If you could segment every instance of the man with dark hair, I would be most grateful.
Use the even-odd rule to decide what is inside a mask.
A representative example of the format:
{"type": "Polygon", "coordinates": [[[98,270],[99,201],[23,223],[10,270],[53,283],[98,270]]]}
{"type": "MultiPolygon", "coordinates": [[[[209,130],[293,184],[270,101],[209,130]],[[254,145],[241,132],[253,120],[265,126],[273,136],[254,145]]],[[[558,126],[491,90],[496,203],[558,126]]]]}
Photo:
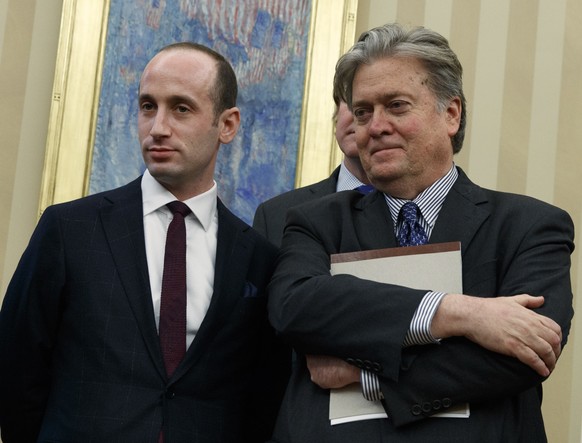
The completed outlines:
{"type": "MultiPolygon", "coordinates": [[[[477,186],[454,164],[453,157],[462,147],[465,124],[465,100],[462,89],[462,67],[445,38],[429,29],[391,24],[368,30],[337,63],[333,92],[347,103],[354,117],[356,142],[362,164],[376,191],[366,195],[354,192],[338,193],[289,209],[278,263],[269,288],[269,316],[276,330],[297,351],[297,358],[272,440],[280,443],[373,441],[378,442],[546,442],[541,409],[541,383],[551,374],[567,338],[573,313],[569,270],[574,236],[572,219],[563,210],[529,197],[488,190],[477,186]],[[427,243],[461,242],[463,294],[393,285],[330,272],[330,254],[423,244],[427,243]],[[343,387],[357,382],[366,401],[380,401],[388,417],[330,425],[330,389],[343,387]],[[432,417],[468,402],[470,414],[467,418],[432,417]]],[[[413,273],[431,272],[425,269],[413,269],[413,273]]]]}
{"type": "Polygon", "coordinates": [[[203,45],[180,43],[165,47],[150,60],[141,77],[139,91],[138,133],[147,169],[142,177],[120,188],[46,208],[10,284],[0,314],[0,423],[3,443],[54,442],[196,443],[256,443],[269,437],[287,375],[287,362],[273,359],[274,334],[267,320],[265,289],[271,275],[277,249],[228,210],[218,198],[214,174],[218,147],[233,140],[240,124],[236,78],[232,67],[221,55],[203,45]]]}

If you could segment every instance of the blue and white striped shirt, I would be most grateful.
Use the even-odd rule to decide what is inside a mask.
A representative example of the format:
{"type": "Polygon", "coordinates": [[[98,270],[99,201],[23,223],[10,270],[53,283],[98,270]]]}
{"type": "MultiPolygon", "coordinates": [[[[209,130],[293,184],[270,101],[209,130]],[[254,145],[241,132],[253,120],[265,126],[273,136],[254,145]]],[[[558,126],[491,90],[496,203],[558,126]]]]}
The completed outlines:
{"type": "MultiPolygon", "coordinates": [[[[454,164],[448,173],[421,193],[412,201],[418,205],[420,212],[419,222],[424,229],[429,240],[443,203],[450,190],[458,177],[458,172],[454,164]]],[[[434,343],[438,343],[438,340],[434,338],[430,332],[431,322],[445,293],[431,291],[424,296],[412,318],[410,326],[402,347],[434,343]]],[[[365,398],[372,401],[383,398],[377,375],[363,370],[361,374],[361,379],[363,394],[365,398]]],[[[395,228],[396,237],[402,225],[398,218],[401,208],[408,200],[395,198],[384,194],[395,228]]]]}

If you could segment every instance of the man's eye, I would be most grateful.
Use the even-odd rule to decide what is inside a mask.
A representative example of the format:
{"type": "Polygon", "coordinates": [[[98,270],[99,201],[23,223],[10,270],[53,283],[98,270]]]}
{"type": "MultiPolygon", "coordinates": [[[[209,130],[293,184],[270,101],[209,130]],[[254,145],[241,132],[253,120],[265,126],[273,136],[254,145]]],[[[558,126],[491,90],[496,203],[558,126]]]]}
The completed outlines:
{"type": "Polygon", "coordinates": [[[353,112],[354,117],[354,121],[358,124],[365,124],[369,119],[371,114],[369,110],[365,109],[355,109],[353,112]]]}
{"type": "Polygon", "coordinates": [[[140,107],[141,107],[142,110],[147,111],[151,110],[153,109],[153,105],[150,103],[145,102],[147,103],[142,103],[140,107]]]}
{"type": "Polygon", "coordinates": [[[176,109],[179,113],[185,113],[189,111],[189,108],[185,106],[177,106],[176,109]]]}
{"type": "Polygon", "coordinates": [[[409,104],[403,101],[395,101],[391,103],[390,102],[389,108],[393,110],[394,111],[403,111],[407,109],[409,104]]]}
{"type": "Polygon", "coordinates": [[[355,109],[353,112],[354,117],[357,118],[361,118],[366,115],[366,110],[364,109],[355,109]]]}

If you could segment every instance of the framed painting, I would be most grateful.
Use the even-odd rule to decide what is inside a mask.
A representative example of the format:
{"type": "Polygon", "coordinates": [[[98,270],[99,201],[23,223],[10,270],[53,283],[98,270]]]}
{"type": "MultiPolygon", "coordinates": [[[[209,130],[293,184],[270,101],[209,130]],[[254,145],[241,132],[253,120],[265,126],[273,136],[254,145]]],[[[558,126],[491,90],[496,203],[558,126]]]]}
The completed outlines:
{"type": "Polygon", "coordinates": [[[232,64],[239,81],[239,106],[241,110],[241,129],[232,143],[221,147],[216,169],[219,196],[233,212],[250,224],[258,203],[285,191],[323,179],[340,162],[341,154],[335,143],[333,121],[332,81],[336,60],[354,41],[357,0],[234,0],[227,2],[208,0],[143,0],[132,2],[120,0],[63,0],[63,11],[40,201],[40,213],[49,205],[120,186],[139,176],[144,170],[137,134],[137,92],[141,70],[158,49],[172,42],[190,40],[210,46],[227,57],[232,64]]]}

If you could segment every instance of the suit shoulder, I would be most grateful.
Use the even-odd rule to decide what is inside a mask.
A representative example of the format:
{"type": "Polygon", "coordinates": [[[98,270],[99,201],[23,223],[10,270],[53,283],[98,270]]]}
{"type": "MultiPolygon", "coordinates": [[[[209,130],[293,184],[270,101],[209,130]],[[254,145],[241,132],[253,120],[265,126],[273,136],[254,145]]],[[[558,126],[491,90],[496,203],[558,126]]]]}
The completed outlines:
{"type": "Polygon", "coordinates": [[[104,191],[79,198],[67,202],[52,204],[43,211],[43,215],[52,215],[59,214],[60,216],[71,214],[78,216],[88,212],[92,212],[97,210],[107,203],[121,198],[130,199],[134,199],[137,203],[141,204],[141,196],[140,177],[130,183],[114,189],[104,191]]]}
{"type": "Polygon", "coordinates": [[[569,216],[566,211],[554,205],[534,197],[505,191],[501,191],[484,188],[470,181],[464,172],[459,168],[460,175],[452,190],[478,206],[488,207],[487,205],[491,206],[491,211],[506,215],[527,216],[547,214],[556,214],[569,216]]]}
{"type": "Polygon", "coordinates": [[[488,197],[489,201],[497,207],[503,207],[509,211],[530,214],[534,213],[539,215],[543,214],[562,213],[567,214],[567,212],[561,208],[553,204],[544,201],[537,198],[525,195],[508,192],[484,189],[484,191],[488,197]]]}
{"type": "Polygon", "coordinates": [[[304,210],[314,210],[319,207],[324,211],[331,207],[352,206],[366,197],[366,196],[356,191],[350,190],[345,191],[336,192],[321,197],[316,200],[305,202],[300,205],[304,210]]]}
{"type": "Polygon", "coordinates": [[[231,225],[236,230],[244,234],[250,241],[254,243],[256,247],[267,249],[270,252],[277,253],[277,248],[256,230],[232,212],[219,200],[218,204],[219,218],[219,230],[221,223],[226,223],[231,225]]]}
{"type": "Polygon", "coordinates": [[[290,190],[269,199],[263,202],[259,205],[258,210],[264,210],[268,211],[272,209],[282,209],[286,210],[292,206],[296,206],[305,202],[318,199],[326,195],[334,193],[337,182],[335,175],[332,176],[313,184],[290,190]]]}
{"type": "Polygon", "coordinates": [[[305,202],[319,198],[322,196],[312,192],[309,188],[305,187],[306,188],[299,188],[291,190],[267,200],[259,205],[257,209],[260,209],[268,211],[272,209],[276,209],[283,208],[287,209],[290,207],[298,205],[305,202]]]}

